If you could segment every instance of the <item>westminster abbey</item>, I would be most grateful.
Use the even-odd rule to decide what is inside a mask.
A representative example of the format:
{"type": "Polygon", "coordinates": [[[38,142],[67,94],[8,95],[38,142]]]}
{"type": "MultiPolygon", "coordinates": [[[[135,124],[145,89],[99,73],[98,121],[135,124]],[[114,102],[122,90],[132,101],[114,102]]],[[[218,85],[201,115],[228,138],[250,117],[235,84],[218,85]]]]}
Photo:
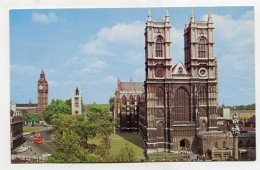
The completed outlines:
{"type": "Polygon", "coordinates": [[[152,20],[152,16],[149,9],[144,36],[145,40],[145,78],[144,82],[121,82],[118,80],[117,88],[115,94],[115,108],[114,112],[118,119],[117,129],[120,131],[138,131],[143,139],[147,153],[160,152],[177,152],[184,149],[194,151],[203,154],[209,149],[216,148],[233,148],[232,136],[230,132],[222,131],[218,129],[217,125],[218,91],[218,71],[217,60],[214,54],[214,26],[212,17],[209,10],[207,21],[196,21],[193,10],[189,22],[187,19],[184,30],[184,50],[185,56],[184,63],[180,62],[173,66],[171,54],[171,24],[168,9],[164,20],[152,20]]]}

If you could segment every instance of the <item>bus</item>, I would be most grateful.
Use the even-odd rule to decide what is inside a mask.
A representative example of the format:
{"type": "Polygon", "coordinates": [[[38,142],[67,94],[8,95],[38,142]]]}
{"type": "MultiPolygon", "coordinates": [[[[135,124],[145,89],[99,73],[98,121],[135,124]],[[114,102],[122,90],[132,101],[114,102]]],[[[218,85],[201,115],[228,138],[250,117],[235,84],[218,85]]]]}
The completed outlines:
{"type": "Polygon", "coordinates": [[[34,138],[34,143],[38,144],[42,144],[42,140],[43,140],[41,136],[39,135],[35,135],[34,138]]]}

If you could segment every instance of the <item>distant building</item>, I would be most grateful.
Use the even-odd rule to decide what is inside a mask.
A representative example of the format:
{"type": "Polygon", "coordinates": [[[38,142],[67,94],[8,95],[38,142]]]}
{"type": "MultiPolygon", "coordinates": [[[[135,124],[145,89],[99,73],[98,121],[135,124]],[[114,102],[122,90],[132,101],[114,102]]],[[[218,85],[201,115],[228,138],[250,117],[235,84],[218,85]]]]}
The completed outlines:
{"type": "MultiPolygon", "coordinates": [[[[255,110],[235,110],[235,111],[237,114],[237,116],[240,122],[242,122],[244,126],[254,115],[255,117],[255,110]]],[[[230,114],[231,118],[234,114],[234,110],[232,110],[230,114]]]]}
{"type": "Polygon", "coordinates": [[[23,143],[24,139],[23,138],[23,120],[22,113],[17,110],[16,105],[15,103],[11,103],[10,106],[10,133],[11,149],[13,149],[17,147],[18,146],[23,143]]]}
{"type": "Polygon", "coordinates": [[[28,104],[18,104],[17,102],[16,107],[16,109],[23,114],[26,113],[32,113],[37,114],[38,110],[38,104],[34,104],[30,102],[32,101],[30,99],[28,104]]]}
{"type": "Polygon", "coordinates": [[[72,115],[83,115],[83,97],[82,93],[78,88],[78,86],[75,91],[75,92],[76,93],[72,92],[71,97],[71,103],[72,115]]]}
{"type": "Polygon", "coordinates": [[[117,116],[118,120],[117,126],[118,130],[125,131],[125,130],[130,131],[136,131],[138,130],[139,122],[139,105],[141,96],[144,92],[143,82],[133,82],[131,78],[129,82],[121,82],[119,78],[118,77],[116,92],[115,90],[114,107],[114,115],[117,116]]]}

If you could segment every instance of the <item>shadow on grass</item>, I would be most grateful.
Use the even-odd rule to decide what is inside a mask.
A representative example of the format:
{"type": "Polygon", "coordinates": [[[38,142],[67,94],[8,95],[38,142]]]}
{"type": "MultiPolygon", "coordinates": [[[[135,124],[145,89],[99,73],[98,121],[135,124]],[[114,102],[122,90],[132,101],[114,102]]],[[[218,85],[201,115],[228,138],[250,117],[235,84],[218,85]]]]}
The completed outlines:
{"type": "Polygon", "coordinates": [[[142,139],[138,133],[136,132],[117,132],[116,134],[118,135],[129,142],[130,142],[139,147],[143,149],[144,149],[142,139]]]}

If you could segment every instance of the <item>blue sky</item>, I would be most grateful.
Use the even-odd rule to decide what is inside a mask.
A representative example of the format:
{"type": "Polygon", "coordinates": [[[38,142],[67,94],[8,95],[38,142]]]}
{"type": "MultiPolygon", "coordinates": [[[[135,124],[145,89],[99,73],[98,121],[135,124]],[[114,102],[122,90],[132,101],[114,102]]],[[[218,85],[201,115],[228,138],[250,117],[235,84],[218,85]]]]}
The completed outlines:
{"type": "MultiPolygon", "coordinates": [[[[77,86],[83,91],[84,103],[107,103],[110,96],[113,96],[116,86],[117,76],[123,81],[129,81],[130,77],[135,81],[144,81],[144,61],[145,57],[144,48],[144,31],[148,8],[133,8],[115,9],[67,9],[35,10],[10,10],[10,52],[11,74],[11,101],[18,103],[23,103],[28,102],[30,98],[33,103],[37,103],[37,82],[42,67],[45,71],[46,77],[49,84],[49,101],[54,98],[68,99],[71,95],[71,93],[77,86]]],[[[254,36],[254,11],[253,7],[212,7],[211,10],[215,26],[215,49],[214,53],[218,60],[218,70],[219,104],[231,105],[250,104],[255,102],[255,91],[254,36]]],[[[191,8],[182,8],[169,8],[170,19],[172,26],[172,52],[173,64],[184,60],[183,45],[183,32],[186,16],[190,19],[191,8]]],[[[195,16],[195,20],[207,20],[208,8],[194,8],[195,16]]],[[[152,19],[162,19],[166,12],[166,8],[151,8],[152,19]]]]}

